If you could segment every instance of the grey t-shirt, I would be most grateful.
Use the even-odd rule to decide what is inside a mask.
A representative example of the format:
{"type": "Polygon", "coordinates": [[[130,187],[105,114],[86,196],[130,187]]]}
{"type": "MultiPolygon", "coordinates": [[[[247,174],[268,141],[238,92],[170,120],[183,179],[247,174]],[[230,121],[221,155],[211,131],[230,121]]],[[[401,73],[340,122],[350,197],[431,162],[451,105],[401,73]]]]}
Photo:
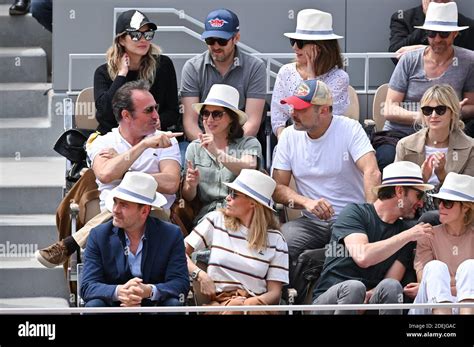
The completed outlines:
{"type": "MultiPolygon", "coordinates": [[[[389,87],[394,90],[405,94],[404,104],[403,107],[411,111],[419,111],[419,103],[425,91],[432,86],[438,84],[448,84],[452,86],[461,100],[464,92],[469,92],[474,91],[474,51],[454,46],[454,55],[453,62],[445,72],[439,78],[427,78],[425,73],[423,56],[426,48],[418,49],[405,54],[397,65],[392,75],[389,83],[389,87]]],[[[413,125],[407,125],[386,121],[385,123],[384,130],[396,130],[401,131],[409,135],[415,132],[413,125]]]]}
{"type": "Polygon", "coordinates": [[[203,102],[207,96],[212,85],[215,84],[225,84],[235,87],[239,92],[239,109],[244,110],[247,98],[264,99],[266,95],[266,74],[265,65],[263,61],[246,53],[242,52],[236,46],[236,51],[234,64],[223,77],[215,66],[208,51],[198,55],[188,60],[183,67],[181,79],[181,97],[199,97],[199,101],[203,102]]]}

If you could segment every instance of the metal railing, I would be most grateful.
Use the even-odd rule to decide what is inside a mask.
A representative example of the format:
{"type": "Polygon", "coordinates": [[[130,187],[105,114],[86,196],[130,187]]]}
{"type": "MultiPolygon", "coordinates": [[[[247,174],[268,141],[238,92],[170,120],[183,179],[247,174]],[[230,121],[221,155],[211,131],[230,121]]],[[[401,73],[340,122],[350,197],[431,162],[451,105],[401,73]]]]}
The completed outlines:
{"type": "Polygon", "coordinates": [[[0,308],[0,315],[23,314],[21,315],[66,314],[72,314],[111,313],[185,313],[226,312],[230,311],[239,312],[266,311],[287,312],[291,315],[296,312],[332,311],[335,310],[341,311],[348,310],[356,311],[363,310],[399,310],[403,310],[415,308],[420,309],[445,308],[474,308],[474,302],[467,302],[465,303],[437,303],[415,304],[377,304],[325,305],[269,305],[263,306],[259,305],[249,306],[203,306],[159,307],[113,307],[87,308],[83,307],[73,308],[0,308]]]}
{"type": "MultiPolygon", "coordinates": [[[[356,92],[360,94],[375,94],[375,89],[369,89],[370,71],[370,59],[387,59],[395,57],[395,53],[375,52],[368,52],[366,53],[342,53],[343,59],[364,59],[364,84],[362,89],[356,89],[356,92]]],[[[262,59],[266,61],[267,83],[267,94],[271,94],[271,78],[276,78],[278,72],[274,72],[271,68],[273,64],[279,68],[284,64],[275,59],[291,59],[295,57],[294,53],[248,53],[251,55],[262,59]]],[[[68,78],[68,86],[67,95],[77,95],[81,90],[72,90],[72,80],[73,64],[75,60],[90,59],[105,59],[105,53],[69,53],[68,78]]],[[[167,53],[167,56],[173,59],[189,59],[197,55],[193,53],[167,53]]],[[[164,27],[165,31],[172,31],[177,27],[164,27]]],[[[160,30],[162,26],[157,29],[160,30]]],[[[182,29],[188,29],[183,27],[182,27],[182,29]]]]}

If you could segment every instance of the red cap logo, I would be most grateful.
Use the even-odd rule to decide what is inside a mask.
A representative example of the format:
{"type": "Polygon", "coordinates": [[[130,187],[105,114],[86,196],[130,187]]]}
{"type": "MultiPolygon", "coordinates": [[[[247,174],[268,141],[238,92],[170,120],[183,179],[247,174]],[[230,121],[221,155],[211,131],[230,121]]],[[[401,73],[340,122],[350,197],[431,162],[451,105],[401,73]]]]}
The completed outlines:
{"type": "Polygon", "coordinates": [[[305,97],[306,96],[310,93],[310,87],[303,83],[301,83],[298,87],[294,93],[295,96],[305,97]]]}
{"type": "Polygon", "coordinates": [[[216,18],[211,20],[210,19],[209,24],[214,28],[220,28],[224,26],[228,22],[222,19],[216,18]]]}

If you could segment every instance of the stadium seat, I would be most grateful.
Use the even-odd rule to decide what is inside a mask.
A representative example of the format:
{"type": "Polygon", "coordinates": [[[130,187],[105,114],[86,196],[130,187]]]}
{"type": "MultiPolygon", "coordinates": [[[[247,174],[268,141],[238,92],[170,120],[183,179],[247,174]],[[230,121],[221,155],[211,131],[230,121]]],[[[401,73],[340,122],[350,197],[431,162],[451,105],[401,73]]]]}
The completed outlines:
{"type": "Polygon", "coordinates": [[[373,119],[375,122],[376,131],[381,131],[383,128],[385,121],[385,119],[381,112],[382,109],[385,101],[388,89],[388,83],[381,85],[376,91],[373,102],[373,108],[372,113],[373,119]]]}

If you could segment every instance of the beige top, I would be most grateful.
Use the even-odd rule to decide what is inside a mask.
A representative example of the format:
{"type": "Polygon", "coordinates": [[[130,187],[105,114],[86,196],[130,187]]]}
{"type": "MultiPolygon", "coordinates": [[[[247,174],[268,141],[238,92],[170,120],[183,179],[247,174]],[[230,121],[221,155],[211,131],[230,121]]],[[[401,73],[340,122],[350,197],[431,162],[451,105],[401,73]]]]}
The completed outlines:
{"type": "Polygon", "coordinates": [[[433,240],[426,239],[418,241],[417,244],[414,266],[418,278],[421,278],[422,272],[425,264],[432,260],[439,260],[447,264],[451,279],[451,286],[455,286],[455,274],[459,265],[465,260],[470,259],[474,259],[474,227],[472,226],[463,234],[459,236],[453,236],[448,233],[443,225],[433,227],[434,235],[433,240]]]}

